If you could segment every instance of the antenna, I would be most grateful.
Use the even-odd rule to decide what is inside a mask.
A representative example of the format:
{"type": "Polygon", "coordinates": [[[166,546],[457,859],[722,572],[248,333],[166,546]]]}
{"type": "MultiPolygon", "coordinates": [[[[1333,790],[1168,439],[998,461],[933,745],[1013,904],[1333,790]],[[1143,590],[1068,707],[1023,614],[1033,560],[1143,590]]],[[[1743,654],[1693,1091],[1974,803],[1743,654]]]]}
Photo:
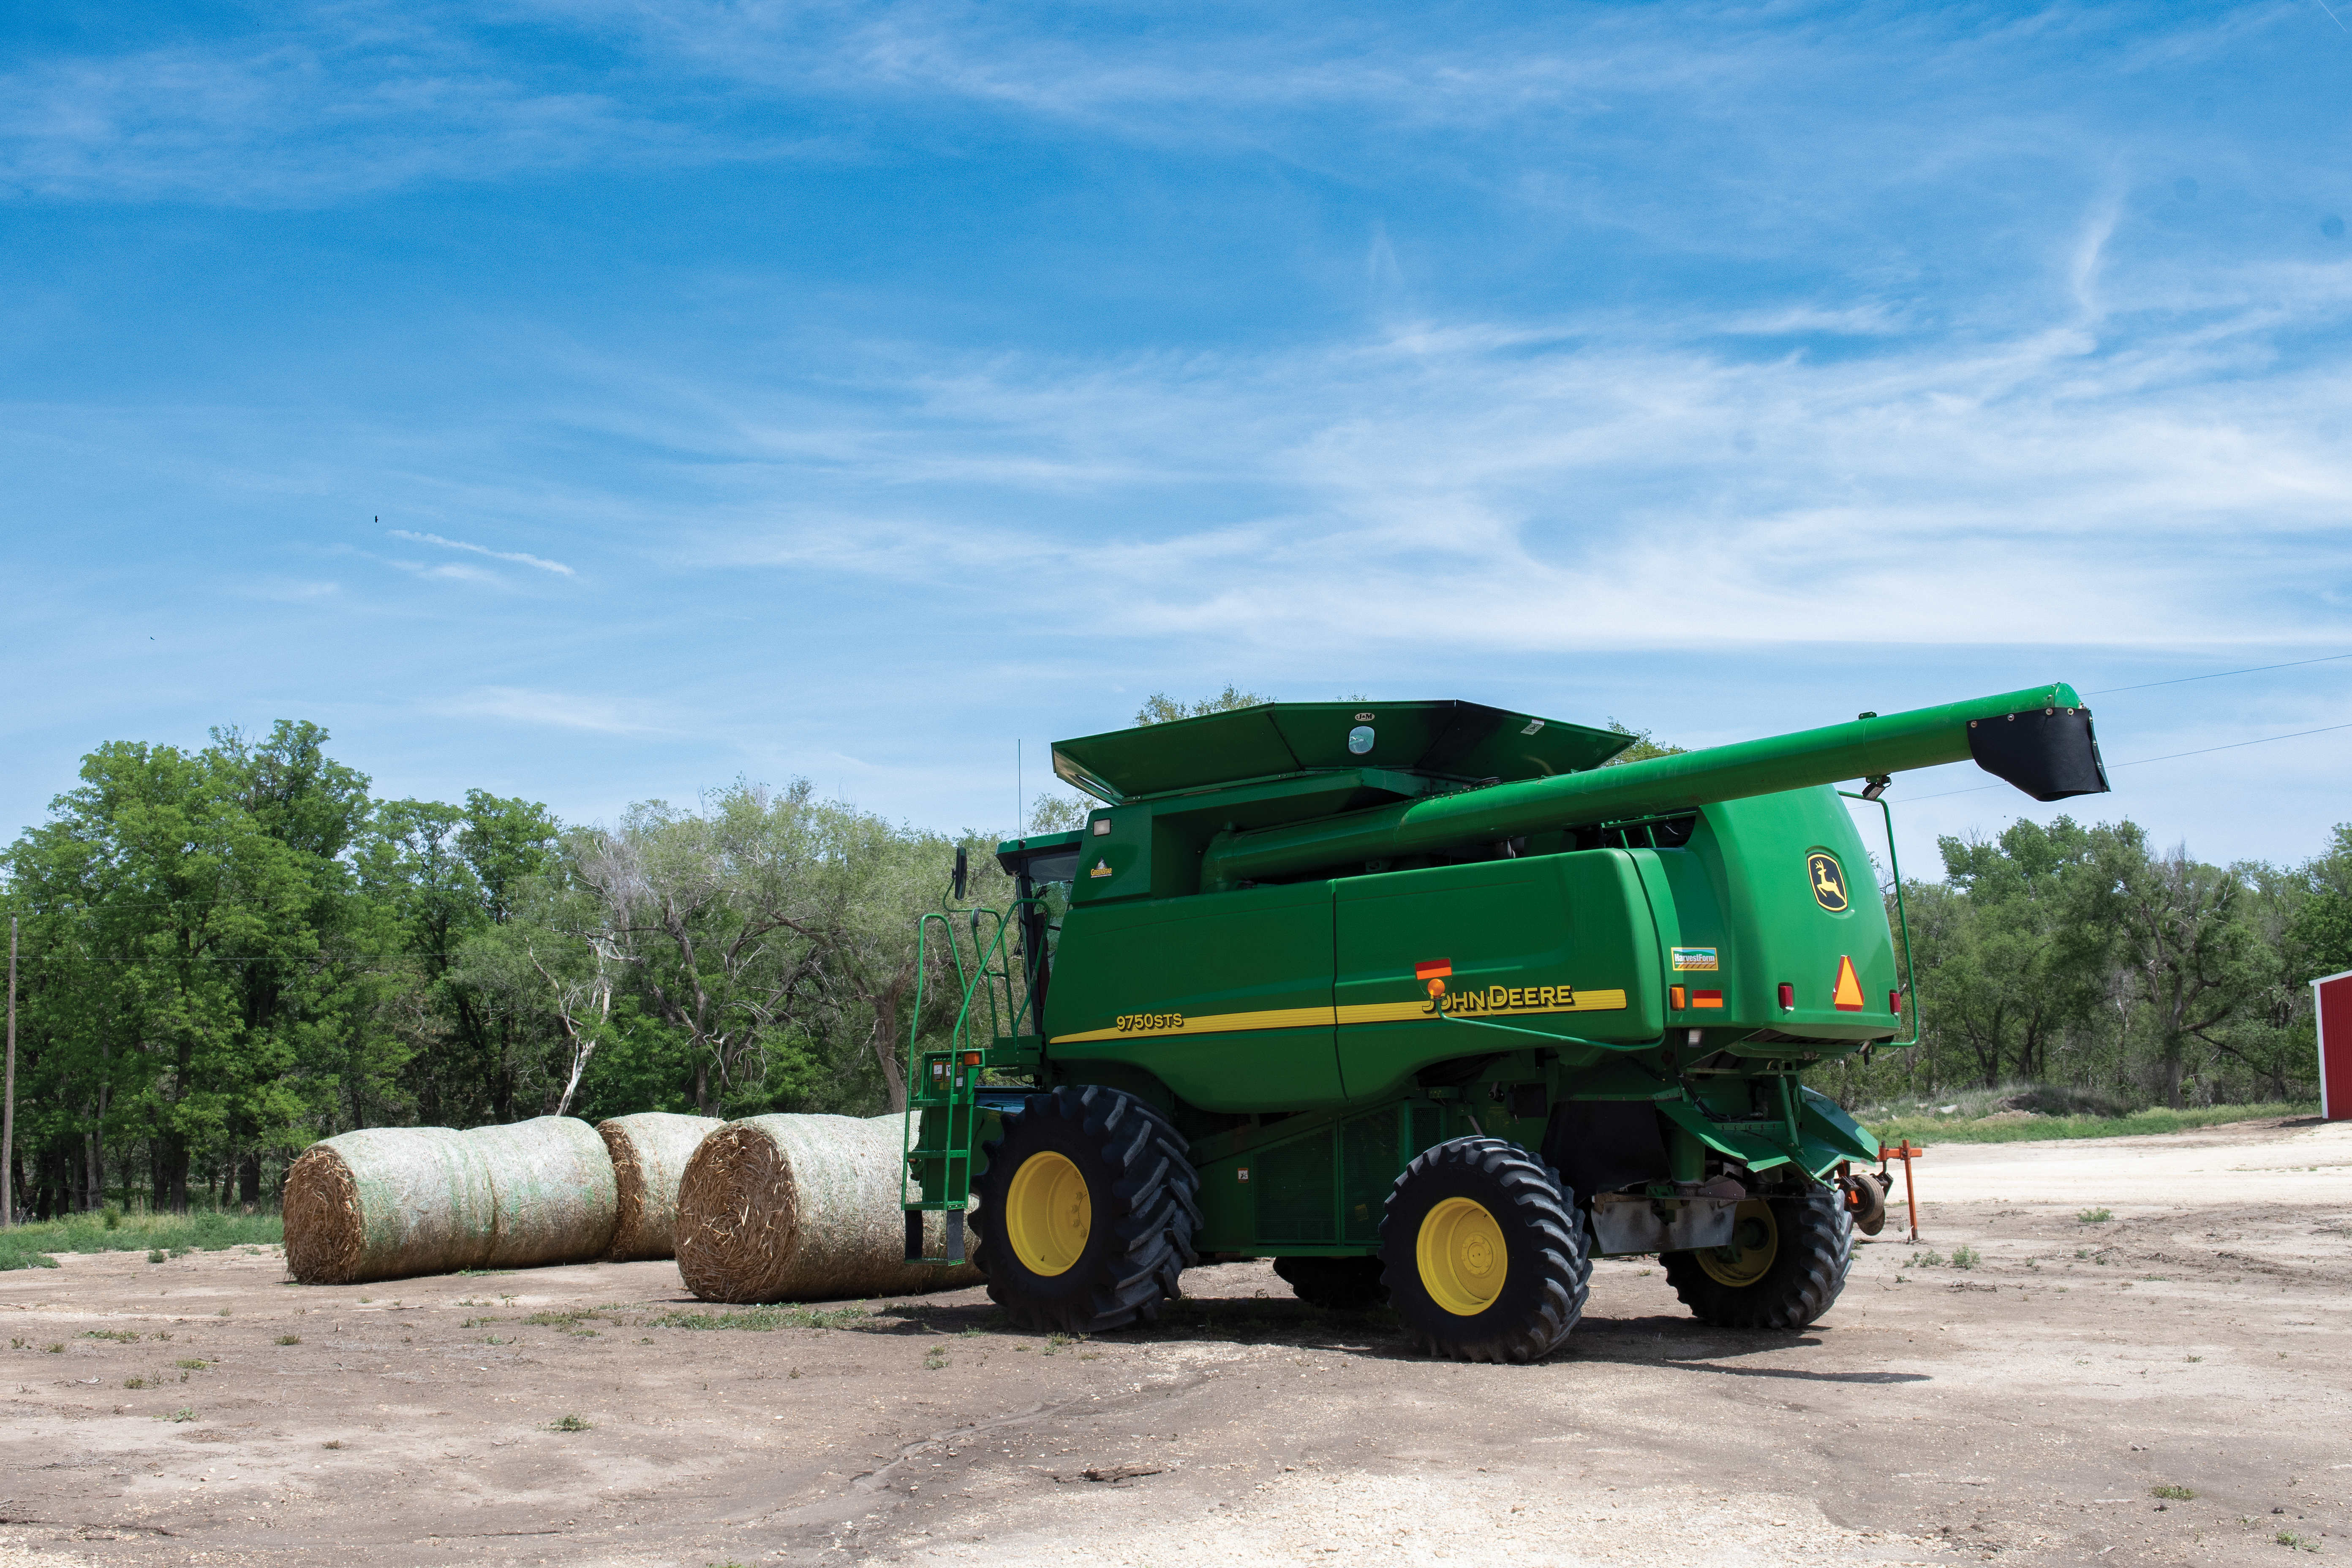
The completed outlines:
{"type": "Polygon", "coordinates": [[[1024,781],[1023,752],[1023,742],[1016,739],[1016,812],[1014,821],[1014,837],[1025,837],[1025,792],[1024,781]]]}

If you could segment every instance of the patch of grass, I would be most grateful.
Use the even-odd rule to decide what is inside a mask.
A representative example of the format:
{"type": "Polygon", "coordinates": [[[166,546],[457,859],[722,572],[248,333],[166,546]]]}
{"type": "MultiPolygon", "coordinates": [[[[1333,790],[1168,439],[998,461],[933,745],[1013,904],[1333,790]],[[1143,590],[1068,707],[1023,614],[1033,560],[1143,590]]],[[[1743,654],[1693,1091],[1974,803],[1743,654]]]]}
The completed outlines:
{"type": "Polygon", "coordinates": [[[122,1386],[128,1390],[134,1390],[142,1389],[150,1386],[149,1381],[142,1377],[134,1376],[124,1380],[122,1386]]]}
{"type": "Polygon", "coordinates": [[[2079,1223],[2085,1224],[2099,1224],[2111,1222],[2114,1217],[2112,1211],[2105,1207],[2079,1210],[2076,1216],[2079,1223]]]}
{"type": "Polygon", "coordinates": [[[1077,1342],[1074,1336],[1056,1331],[1050,1333],[1040,1353],[1047,1355],[1057,1354],[1061,1350],[1077,1342]]]}
{"type": "Polygon", "coordinates": [[[126,1343],[138,1343],[141,1338],[139,1332],[129,1331],[104,1331],[92,1330],[82,1331],[79,1337],[94,1340],[100,1340],[126,1343]]]}
{"type": "Polygon", "coordinates": [[[2276,1543],[2289,1548],[2316,1553],[2320,1549],[2316,1544],[2295,1533],[2283,1531],[2275,1535],[2276,1543]]]}
{"type": "Polygon", "coordinates": [[[283,1224],[278,1216],[202,1212],[186,1215],[113,1215],[82,1214],[0,1229],[0,1271],[32,1267],[57,1268],[54,1253],[145,1252],[152,1263],[193,1251],[226,1250],[242,1245],[283,1244],[283,1224]]]}
{"type": "Polygon", "coordinates": [[[501,1277],[511,1275],[514,1271],[509,1269],[469,1269],[457,1270],[458,1277],[471,1278],[501,1277]]]}
{"type": "Polygon", "coordinates": [[[545,1310],[530,1314],[520,1320],[524,1325],[553,1327],[573,1331],[584,1321],[595,1318],[598,1314],[585,1310],[545,1310]]]}
{"type": "Polygon", "coordinates": [[[301,1335],[295,1333],[289,1333],[277,1336],[275,1342],[281,1346],[289,1346],[300,1344],[302,1341],[301,1335]]]}
{"type": "Polygon", "coordinates": [[[593,1430],[593,1424],[576,1414],[567,1414],[550,1423],[547,1429],[551,1431],[572,1433],[593,1430]]]}
{"type": "Polygon", "coordinates": [[[61,1354],[65,1352],[66,1346],[61,1342],[52,1342],[43,1347],[44,1352],[61,1354]]]}
{"type": "Polygon", "coordinates": [[[341,1439],[331,1439],[323,1442],[321,1447],[331,1450],[340,1450],[345,1447],[341,1439]]]}
{"type": "Polygon", "coordinates": [[[1910,1260],[1915,1265],[1920,1267],[1941,1267],[1948,1261],[1940,1253],[1929,1251],[1910,1260]]]}
{"type": "Polygon", "coordinates": [[[923,1365],[928,1370],[943,1370],[949,1365],[949,1357],[946,1349],[940,1346],[934,1346],[928,1350],[923,1365]]]}
{"type": "Polygon", "coordinates": [[[1995,1111],[1988,1116],[1938,1116],[1932,1112],[1872,1116],[1866,1113],[1859,1119],[1886,1144],[1905,1139],[1931,1147],[1935,1142],[1989,1142],[2118,1137],[2171,1133],[2252,1120],[2315,1115],[2319,1109],[2315,1101],[2206,1107],[2178,1110],[2157,1107],[2124,1115],[2040,1114],[1995,1111]]]}
{"type": "Polygon", "coordinates": [[[865,1306],[852,1305],[834,1309],[773,1306],[716,1312],[678,1310],[659,1314],[647,1321],[647,1326],[703,1331],[733,1330],[769,1331],[783,1328],[841,1329],[870,1321],[875,1315],[865,1306]]]}
{"type": "Polygon", "coordinates": [[[2159,1484],[2150,1488],[2149,1495],[2159,1500],[2191,1500],[2198,1495],[2192,1489],[2174,1484],[2159,1484]]]}
{"type": "Polygon", "coordinates": [[[183,1359],[175,1363],[178,1368],[189,1371],[209,1370],[211,1363],[202,1359],[183,1359]]]}
{"type": "Polygon", "coordinates": [[[1955,1248],[1950,1260],[1951,1266],[1958,1269],[1967,1270],[1975,1268],[1981,1260],[1981,1255],[1972,1247],[1964,1244],[1955,1248]]]}
{"type": "Polygon", "coordinates": [[[175,1423],[194,1422],[197,1417],[192,1406],[183,1406],[163,1418],[175,1423]]]}

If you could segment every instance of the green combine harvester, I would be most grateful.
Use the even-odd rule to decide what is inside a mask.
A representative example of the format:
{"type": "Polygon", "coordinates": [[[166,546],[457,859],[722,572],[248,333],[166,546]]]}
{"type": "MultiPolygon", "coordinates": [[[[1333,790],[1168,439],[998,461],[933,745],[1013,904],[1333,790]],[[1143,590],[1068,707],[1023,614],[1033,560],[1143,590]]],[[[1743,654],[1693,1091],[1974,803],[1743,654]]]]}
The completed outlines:
{"type": "Polygon", "coordinates": [[[1839,780],[1875,802],[1894,773],[1969,758],[2040,802],[2106,790],[2089,710],[2061,684],[1612,766],[1633,737],[1461,701],[1279,703],[1060,742],[1056,773],[1101,802],[1080,830],[1009,841],[997,851],[1017,893],[1010,906],[925,917],[926,971],[944,934],[963,995],[949,1046],[912,1051],[905,1206],[909,1259],[961,1260],[967,1214],[990,1293],[1018,1326],[1089,1333],[1150,1321],[1192,1264],[1267,1258],[1301,1299],[1334,1309],[1389,1303],[1425,1350],[1467,1360],[1528,1362],[1552,1351],[1581,1316],[1593,1255],[1657,1254],[1684,1303],[1716,1326],[1798,1329],[1825,1312],[1845,1282],[1853,1231],[1885,1216],[1878,1142],[1800,1077],[1814,1064],[1906,1043],[1897,945],[1839,780]]]}

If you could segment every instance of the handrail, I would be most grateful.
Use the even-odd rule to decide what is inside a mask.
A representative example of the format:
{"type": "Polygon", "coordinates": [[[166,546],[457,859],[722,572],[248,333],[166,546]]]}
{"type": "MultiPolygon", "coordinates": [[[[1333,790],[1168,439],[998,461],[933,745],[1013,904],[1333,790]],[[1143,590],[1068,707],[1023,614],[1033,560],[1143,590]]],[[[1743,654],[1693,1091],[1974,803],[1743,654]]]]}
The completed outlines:
{"type": "Polygon", "coordinates": [[[907,1258],[911,1261],[960,1262],[963,1258],[962,1221],[970,1198],[971,1165],[978,1136],[979,1083],[1008,1022],[1017,1030],[1026,1011],[1034,1011],[1034,991],[1016,1004],[1006,937],[1017,923],[990,905],[925,911],[918,919],[915,986],[908,1027],[900,1205],[908,1215],[907,1258]],[[922,1047],[925,994],[930,962],[929,926],[939,921],[959,989],[959,1004],[944,1049],[922,1047]],[[935,1209],[950,1215],[943,1257],[925,1258],[921,1213],[935,1209]],[[961,913],[968,923],[972,957],[969,964],[955,917],[961,913]],[[988,1039],[974,1040],[980,1020],[975,1000],[986,1003],[988,1039]],[[918,1163],[927,1168],[918,1195],[918,1163]]]}
{"type": "Polygon", "coordinates": [[[1889,805],[1884,797],[1841,790],[1836,793],[1846,798],[1866,801],[1879,805],[1883,813],[1889,859],[1889,868],[1894,885],[1904,953],[1907,994],[1911,999],[1912,1034],[1908,1040],[1884,1042],[1871,1048],[1902,1049],[1918,1045],[1922,1037],[1922,1018],[1906,904],[1889,805]]]}

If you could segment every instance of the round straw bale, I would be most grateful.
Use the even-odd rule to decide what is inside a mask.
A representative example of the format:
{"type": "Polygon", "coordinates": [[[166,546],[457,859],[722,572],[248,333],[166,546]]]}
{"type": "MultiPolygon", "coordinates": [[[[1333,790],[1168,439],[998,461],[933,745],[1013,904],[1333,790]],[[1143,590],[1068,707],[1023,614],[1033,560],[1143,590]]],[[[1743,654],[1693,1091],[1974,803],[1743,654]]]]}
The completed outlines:
{"type": "Polygon", "coordinates": [[[482,1152],[464,1132],[443,1128],[363,1129],[313,1144],[289,1167],[282,1204],[289,1269],[303,1283],[335,1284],[485,1266],[496,1227],[496,1201],[482,1152]]]}
{"type": "Polygon", "coordinates": [[[596,1259],[609,1247],[614,1223],[614,1181],[603,1142],[585,1121],[544,1116],[524,1122],[463,1131],[436,1128],[373,1129],[342,1134],[310,1146],[289,1168],[283,1205],[289,1268],[303,1283],[349,1283],[420,1274],[596,1259]]]}
{"type": "Polygon", "coordinates": [[[678,1185],[688,1163],[704,1138],[727,1123],[719,1119],[661,1112],[645,1112],[606,1120],[596,1126],[611,1158],[616,1187],[616,1224],[608,1258],[614,1262],[674,1258],[678,1185]]]}
{"type": "Polygon", "coordinates": [[[589,1123],[573,1118],[541,1117],[516,1123],[477,1128],[465,1135],[478,1143],[491,1174],[497,1213],[496,1232],[488,1261],[490,1268],[520,1268],[602,1258],[609,1250],[616,1218],[616,1183],[604,1140],[589,1123]]]}
{"type": "MultiPolygon", "coordinates": [[[[705,1139],[688,1163],[679,1186],[677,1255],[683,1281],[700,1299],[733,1302],[824,1300],[953,1289],[979,1282],[980,1275],[970,1266],[906,1264],[899,1182],[905,1151],[903,1118],[894,1115],[870,1119],[814,1115],[767,1115],[730,1123],[705,1139]]],[[[926,1215],[926,1249],[935,1255],[944,1243],[944,1215],[926,1215]]]]}

